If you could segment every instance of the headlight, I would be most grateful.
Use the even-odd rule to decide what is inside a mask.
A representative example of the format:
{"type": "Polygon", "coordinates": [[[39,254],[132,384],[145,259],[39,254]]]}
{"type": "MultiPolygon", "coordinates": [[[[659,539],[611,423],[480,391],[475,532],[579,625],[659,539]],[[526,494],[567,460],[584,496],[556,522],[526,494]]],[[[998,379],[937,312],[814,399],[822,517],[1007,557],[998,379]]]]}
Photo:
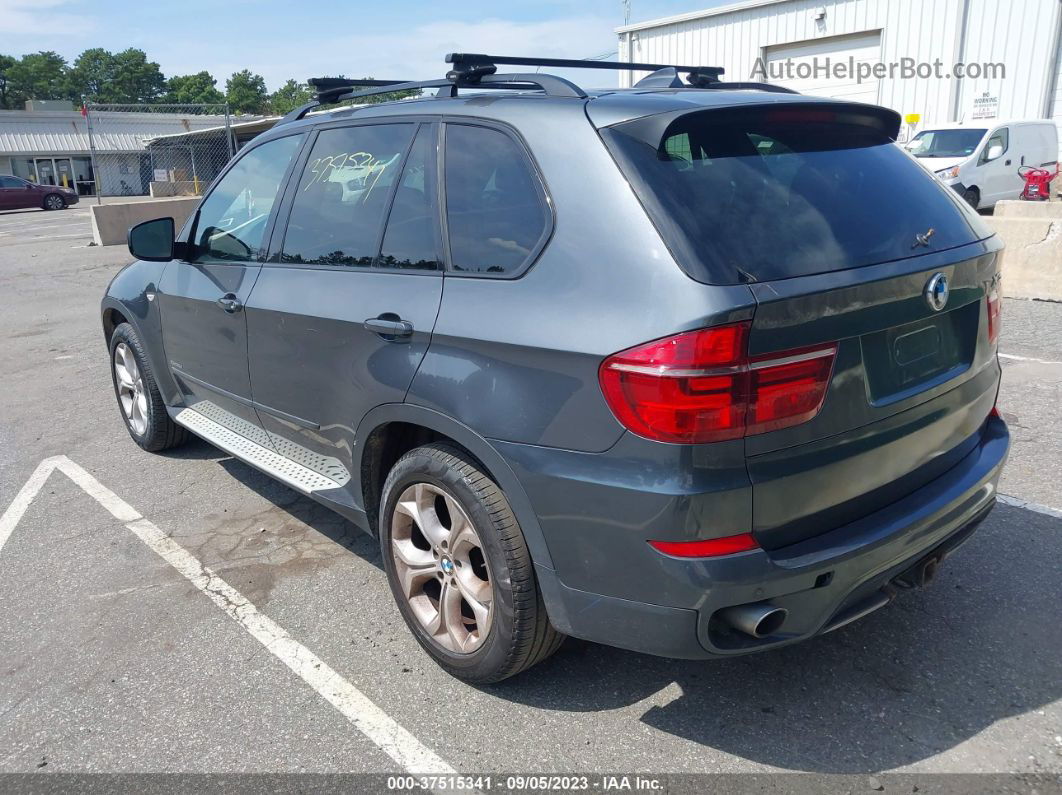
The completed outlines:
{"type": "Polygon", "coordinates": [[[952,167],[935,172],[940,179],[950,179],[957,178],[959,174],[959,166],[954,166],[952,167]]]}

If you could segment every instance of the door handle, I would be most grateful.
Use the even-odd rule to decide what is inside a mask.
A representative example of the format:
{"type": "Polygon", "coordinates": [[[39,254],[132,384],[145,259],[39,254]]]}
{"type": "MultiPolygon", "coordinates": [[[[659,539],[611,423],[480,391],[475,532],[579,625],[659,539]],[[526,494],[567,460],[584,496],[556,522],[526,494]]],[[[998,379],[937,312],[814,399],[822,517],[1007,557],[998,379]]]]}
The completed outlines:
{"type": "Polygon", "coordinates": [[[222,307],[226,312],[231,314],[238,312],[242,309],[243,305],[239,300],[234,293],[229,293],[217,299],[218,305],[222,307]]]}
{"type": "Polygon", "coordinates": [[[369,318],[364,321],[363,326],[366,330],[377,334],[386,339],[392,340],[401,339],[407,339],[412,336],[414,328],[413,324],[392,313],[386,313],[374,318],[369,318]]]}

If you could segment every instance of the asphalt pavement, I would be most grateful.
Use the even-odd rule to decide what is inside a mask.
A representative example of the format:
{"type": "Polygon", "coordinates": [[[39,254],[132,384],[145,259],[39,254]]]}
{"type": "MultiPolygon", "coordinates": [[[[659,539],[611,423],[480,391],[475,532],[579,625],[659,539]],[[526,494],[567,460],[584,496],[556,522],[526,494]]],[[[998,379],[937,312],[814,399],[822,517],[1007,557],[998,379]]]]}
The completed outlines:
{"type": "Polygon", "coordinates": [[[399,772],[396,753],[425,753],[458,772],[822,772],[872,775],[881,771],[1062,773],[1062,511],[1062,416],[1062,304],[1005,300],[1002,351],[1005,372],[1000,405],[1015,438],[1001,490],[1008,498],[944,567],[935,583],[850,626],[797,647],[720,662],[674,662],[569,639],[555,657],[514,680],[477,689],[448,677],[424,656],[399,617],[381,570],[376,542],[327,510],[200,441],[161,456],[143,453],[128,438],[115,403],[98,315],[99,297],[129,255],[120,247],[91,247],[86,204],[64,212],[0,212],[0,374],[0,512],[16,503],[6,543],[0,538],[0,772],[399,772]],[[40,472],[32,500],[22,487],[40,472]],[[217,581],[204,580],[196,566],[210,567],[217,581]],[[264,627],[288,640],[263,640],[264,627]],[[56,471],[36,469],[47,458],[56,471]]]}

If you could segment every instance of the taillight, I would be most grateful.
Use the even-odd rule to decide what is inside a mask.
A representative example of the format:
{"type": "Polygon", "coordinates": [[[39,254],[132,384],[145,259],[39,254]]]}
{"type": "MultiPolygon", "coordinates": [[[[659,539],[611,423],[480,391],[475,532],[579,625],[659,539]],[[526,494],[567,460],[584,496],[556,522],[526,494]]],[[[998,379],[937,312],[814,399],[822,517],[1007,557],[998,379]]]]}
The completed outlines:
{"type": "Polygon", "coordinates": [[[598,376],[606,400],[619,421],[635,434],[657,441],[688,444],[722,441],[793,426],[811,419],[820,411],[828,387],[837,350],[836,344],[749,357],[747,352],[750,323],[744,322],[683,333],[623,351],[604,360],[598,376]]]}
{"type": "Polygon", "coordinates": [[[999,279],[997,279],[992,286],[987,296],[988,332],[989,342],[992,344],[997,344],[1001,327],[1001,312],[1002,308],[999,279]]]}

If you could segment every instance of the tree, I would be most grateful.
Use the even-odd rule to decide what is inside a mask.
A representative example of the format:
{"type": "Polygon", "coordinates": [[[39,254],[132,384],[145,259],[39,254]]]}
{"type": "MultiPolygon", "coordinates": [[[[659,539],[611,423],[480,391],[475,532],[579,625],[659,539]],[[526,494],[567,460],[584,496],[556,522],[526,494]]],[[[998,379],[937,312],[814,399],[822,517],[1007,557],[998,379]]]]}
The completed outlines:
{"type": "Polygon", "coordinates": [[[156,101],[163,92],[165,81],[158,64],[147,60],[146,54],[141,50],[132,48],[115,54],[101,48],[93,48],[84,51],[78,56],[68,74],[67,81],[70,95],[76,98],[83,97],[90,102],[120,104],[141,104],[156,101]]]}
{"type": "Polygon", "coordinates": [[[283,115],[300,106],[310,101],[312,97],[312,92],[308,85],[298,83],[295,79],[290,79],[268,97],[269,111],[275,114],[283,115]]]}
{"type": "Polygon", "coordinates": [[[216,81],[206,70],[195,74],[170,77],[166,84],[165,102],[172,104],[219,104],[225,102],[225,96],[216,88],[216,81]]]}
{"type": "Polygon", "coordinates": [[[149,61],[142,50],[130,48],[114,55],[114,86],[112,102],[125,103],[147,103],[155,101],[162,95],[165,89],[165,80],[158,63],[149,61]]]}
{"type": "Polygon", "coordinates": [[[267,98],[267,92],[264,78],[245,69],[233,74],[226,83],[226,98],[233,112],[258,114],[264,110],[267,98]]]}
{"type": "Polygon", "coordinates": [[[0,54],[0,109],[12,109],[10,94],[10,83],[8,75],[10,70],[17,62],[14,57],[0,54]]]}
{"type": "Polygon", "coordinates": [[[115,68],[115,59],[113,54],[102,48],[92,48],[82,52],[75,60],[67,78],[67,85],[72,96],[96,103],[111,102],[115,68]]]}
{"type": "Polygon", "coordinates": [[[60,55],[50,50],[25,55],[10,67],[7,72],[9,102],[18,107],[27,99],[65,99],[70,97],[67,81],[67,63],[60,55]]]}

